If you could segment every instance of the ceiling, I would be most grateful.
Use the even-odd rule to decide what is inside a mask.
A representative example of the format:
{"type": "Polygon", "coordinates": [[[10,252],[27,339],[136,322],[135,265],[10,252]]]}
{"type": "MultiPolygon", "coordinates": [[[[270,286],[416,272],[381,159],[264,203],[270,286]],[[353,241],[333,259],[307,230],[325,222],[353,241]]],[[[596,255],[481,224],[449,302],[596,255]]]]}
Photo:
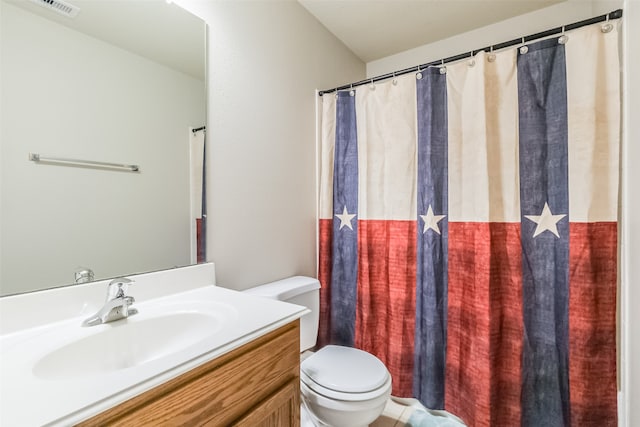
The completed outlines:
{"type": "Polygon", "coordinates": [[[187,74],[204,81],[205,71],[205,25],[203,21],[175,4],[169,4],[164,0],[124,1],[64,0],[68,4],[75,6],[80,9],[77,15],[73,18],[54,12],[48,7],[41,6],[42,0],[1,0],[95,38],[99,39],[187,74]]]}
{"type": "Polygon", "coordinates": [[[368,62],[482,27],[567,0],[297,0],[301,4],[363,61],[368,62]]]}

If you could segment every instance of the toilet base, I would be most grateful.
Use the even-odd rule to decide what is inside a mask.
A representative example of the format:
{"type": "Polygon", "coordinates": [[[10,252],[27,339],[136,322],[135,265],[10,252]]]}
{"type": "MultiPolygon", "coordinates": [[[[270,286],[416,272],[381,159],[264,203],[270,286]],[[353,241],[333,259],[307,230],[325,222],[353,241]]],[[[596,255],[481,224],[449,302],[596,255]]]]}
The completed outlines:
{"type": "Polygon", "coordinates": [[[329,399],[312,391],[302,380],[301,382],[301,400],[309,418],[315,427],[366,427],[373,422],[381,415],[390,396],[391,388],[391,378],[385,385],[384,391],[375,398],[362,401],[344,401],[329,399]]]}
{"type": "MultiPolygon", "coordinates": [[[[301,403],[300,408],[300,427],[332,427],[318,421],[315,421],[308,411],[304,403],[301,403]]],[[[363,425],[361,426],[351,426],[354,427],[368,427],[368,425],[363,425]]]]}
{"type": "Polygon", "coordinates": [[[300,405],[300,427],[316,427],[310,415],[307,410],[306,406],[302,402],[300,405]]]}

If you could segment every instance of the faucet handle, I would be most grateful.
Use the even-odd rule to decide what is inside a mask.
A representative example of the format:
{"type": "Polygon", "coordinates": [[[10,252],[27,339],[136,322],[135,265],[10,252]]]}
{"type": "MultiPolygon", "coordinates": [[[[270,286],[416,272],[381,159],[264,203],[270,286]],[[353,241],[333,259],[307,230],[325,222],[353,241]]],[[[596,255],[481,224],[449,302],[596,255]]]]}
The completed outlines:
{"type": "Polygon", "coordinates": [[[117,298],[124,298],[128,289],[129,285],[134,283],[135,281],[131,279],[125,277],[121,277],[112,280],[108,286],[107,297],[107,301],[117,298]]]}

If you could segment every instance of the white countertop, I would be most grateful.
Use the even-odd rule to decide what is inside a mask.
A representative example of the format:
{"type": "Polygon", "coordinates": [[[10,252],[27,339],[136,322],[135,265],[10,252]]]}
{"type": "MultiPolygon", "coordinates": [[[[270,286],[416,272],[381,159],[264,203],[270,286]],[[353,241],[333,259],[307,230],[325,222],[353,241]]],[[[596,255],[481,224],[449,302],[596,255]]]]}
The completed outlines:
{"type": "MultiPolygon", "coordinates": [[[[89,327],[80,327],[87,314],[0,335],[0,426],[65,426],[80,422],[152,388],[276,329],[304,315],[308,311],[304,307],[261,298],[215,286],[205,286],[157,298],[134,304],[140,314],[115,322],[89,327]],[[176,351],[136,366],[120,369],[106,373],[100,372],[74,378],[66,378],[64,374],[51,378],[44,379],[36,374],[33,368],[42,357],[69,343],[68,332],[76,339],[102,332],[121,322],[134,322],[179,303],[191,302],[202,304],[212,303],[227,306],[227,321],[205,338],[176,351]]],[[[135,297],[135,288],[131,287],[129,293],[135,297]]]]}

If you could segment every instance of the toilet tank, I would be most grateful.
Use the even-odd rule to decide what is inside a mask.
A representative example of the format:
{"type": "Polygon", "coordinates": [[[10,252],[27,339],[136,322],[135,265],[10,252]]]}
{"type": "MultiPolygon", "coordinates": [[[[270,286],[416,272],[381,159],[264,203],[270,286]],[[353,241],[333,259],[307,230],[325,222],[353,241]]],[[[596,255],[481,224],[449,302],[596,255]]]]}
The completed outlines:
{"type": "Polygon", "coordinates": [[[302,352],[315,346],[317,339],[319,320],[319,292],[320,284],[318,280],[310,277],[299,276],[295,276],[251,288],[243,291],[245,293],[300,305],[308,308],[311,312],[303,316],[300,320],[300,351],[302,352]]]}

